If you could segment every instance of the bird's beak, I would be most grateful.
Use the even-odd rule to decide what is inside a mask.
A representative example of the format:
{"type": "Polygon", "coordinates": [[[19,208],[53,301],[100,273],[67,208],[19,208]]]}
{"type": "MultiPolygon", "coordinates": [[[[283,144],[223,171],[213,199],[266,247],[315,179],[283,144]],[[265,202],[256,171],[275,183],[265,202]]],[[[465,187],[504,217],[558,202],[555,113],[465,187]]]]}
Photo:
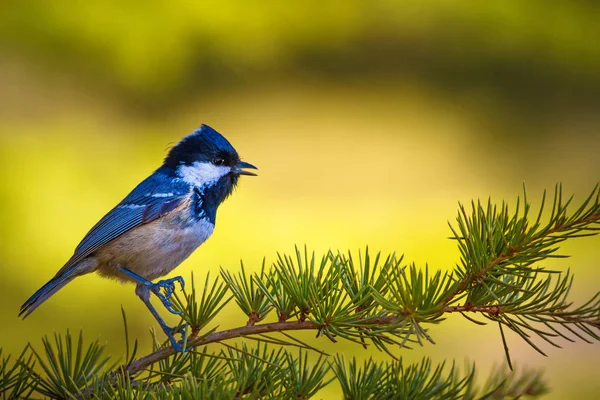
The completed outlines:
{"type": "Polygon", "coordinates": [[[251,164],[243,161],[239,161],[234,167],[233,172],[239,175],[257,176],[257,174],[249,171],[243,170],[246,169],[253,169],[258,170],[258,168],[251,164]]]}

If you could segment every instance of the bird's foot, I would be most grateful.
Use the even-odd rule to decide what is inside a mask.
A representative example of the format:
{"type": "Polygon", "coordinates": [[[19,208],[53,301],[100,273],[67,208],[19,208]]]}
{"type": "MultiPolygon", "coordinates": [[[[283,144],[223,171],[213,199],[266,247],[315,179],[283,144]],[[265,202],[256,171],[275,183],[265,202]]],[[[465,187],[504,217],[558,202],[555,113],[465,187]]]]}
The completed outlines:
{"type": "Polygon", "coordinates": [[[188,324],[183,324],[173,328],[164,327],[164,331],[166,335],[171,343],[171,345],[176,352],[186,352],[190,350],[190,348],[185,348],[184,340],[186,336],[188,324]],[[182,339],[178,341],[174,336],[180,334],[182,339]]]}
{"type": "Polygon", "coordinates": [[[181,286],[182,291],[185,286],[185,282],[181,276],[176,277],[164,280],[151,284],[150,288],[153,293],[159,298],[165,307],[168,311],[174,314],[182,314],[183,311],[176,310],[173,308],[173,304],[170,299],[174,292],[175,288],[175,282],[178,282],[181,286]],[[164,290],[164,293],[161,291],[164,290]]]}

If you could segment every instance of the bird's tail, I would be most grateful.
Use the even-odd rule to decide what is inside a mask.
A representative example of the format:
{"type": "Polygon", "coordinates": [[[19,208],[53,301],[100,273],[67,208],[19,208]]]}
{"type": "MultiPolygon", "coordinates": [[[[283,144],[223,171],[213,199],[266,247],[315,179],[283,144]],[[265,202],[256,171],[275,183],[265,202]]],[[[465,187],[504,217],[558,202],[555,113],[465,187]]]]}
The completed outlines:
{"type": "Polygon", "coordinates": [[[79,275],[76,270],[72,268],[62,273],[58,274],[38,290],[21,306],[19,314],[24,319],[30,314],[46,300],[56,292],[72,280],[79,275]]]}

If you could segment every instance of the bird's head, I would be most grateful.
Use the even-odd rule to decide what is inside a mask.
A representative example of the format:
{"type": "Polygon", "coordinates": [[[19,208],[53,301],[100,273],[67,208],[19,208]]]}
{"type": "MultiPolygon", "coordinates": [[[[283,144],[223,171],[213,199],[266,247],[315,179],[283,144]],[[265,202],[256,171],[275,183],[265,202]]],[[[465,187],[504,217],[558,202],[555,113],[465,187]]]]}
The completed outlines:
{"type": "Polygon", "coordinates": [[[211,190],[221,201],[229,195],[235,186],[240,175],[246,175],[255,176],[256,174],[246,169],[258,169],[251,164],[240,160],[238,153],[228,141],[219,133],[207,125],[203,125],[198,129],[184,138],[171,149],[164,161],[163,166],[171,170],[180,179],[201,191],[211,190]]]}

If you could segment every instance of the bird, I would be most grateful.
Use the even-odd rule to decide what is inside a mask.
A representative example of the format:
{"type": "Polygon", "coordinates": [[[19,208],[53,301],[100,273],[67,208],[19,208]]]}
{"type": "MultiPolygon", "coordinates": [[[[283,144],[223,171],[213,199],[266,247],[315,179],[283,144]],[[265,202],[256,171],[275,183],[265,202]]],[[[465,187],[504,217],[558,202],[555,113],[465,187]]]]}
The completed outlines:
{"type": "Polygon", "coordinates": [[[233,146],[219,133],[207,125],[202,125],[170,149],[161,166],[140,183],[87,233],[76,248],[73,255],[59,271],[21,306],[19,314],[24,319],[56,292],[77,277],[96,271],[101,276],[135,284],[135,292],[156,319],[175,351],[184,352],[183,342],[176,339],[175,335],[184,335],[184,326],[170,327],[163,319],[150,301],[151,294],[155,295],[169,312],[176,314],[183,312],[173,308],[171,297],[176,289],[175,283],[179,284],[183,290],[185,282],[181,276],[154,282],[157,278],[165,276],[178,266],[212,235],[215,225],[217,208],[232,193],[241,175],[256,176],[251,170],[259,169],[247,162],[241,160],[233,146]]]}

